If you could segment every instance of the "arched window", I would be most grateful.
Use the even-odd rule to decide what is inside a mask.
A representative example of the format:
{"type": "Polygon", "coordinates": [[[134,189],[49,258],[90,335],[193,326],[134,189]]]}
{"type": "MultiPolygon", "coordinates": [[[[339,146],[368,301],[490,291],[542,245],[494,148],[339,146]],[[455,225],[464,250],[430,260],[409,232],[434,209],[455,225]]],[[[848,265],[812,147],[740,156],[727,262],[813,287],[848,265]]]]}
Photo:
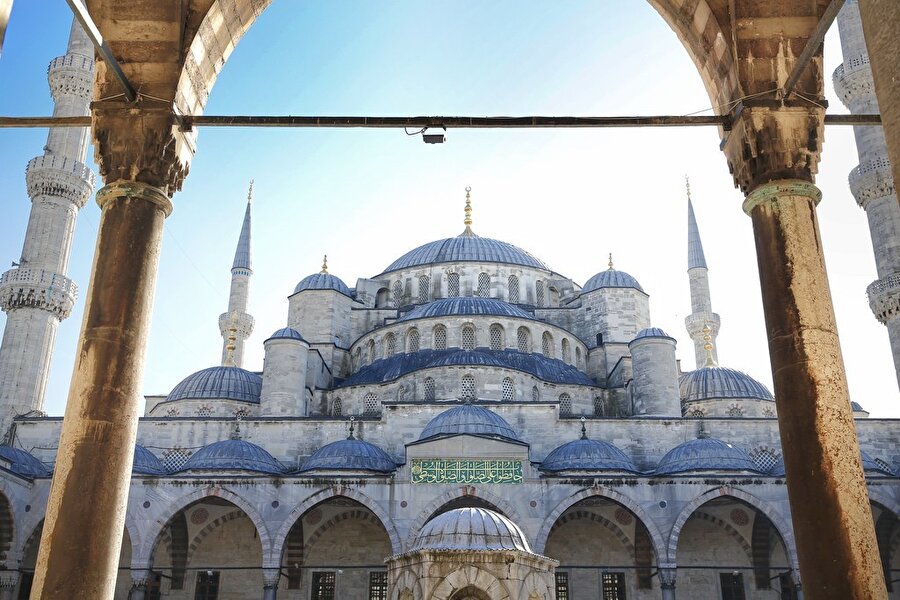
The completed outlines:
{"type": "Polygon", "coordinates": [[[433,330],[433,349],[438,350],[446,350],[447,346],[447,333],[445,325],[436,325],[433,330]]]}
{"type": "Polygon", "coordinates": [[[490,350],[501,350],[505,348],[504,329],[500,324],[493,324],[490,328],[490,350]]]}
{"type": "Polygon", "coordinates": [[[535,285],[536,287],[535,291],[536,303],[537,307],[543,307],[545,304],[545,297],[544,282],[541,280],[537,280],[535,285]]]}
{"type": "Polygon", "coordinates": [[[419,277],[418,284],[418,300],[420,303],[424,303],[428,302],[430,294],[430,279],[427,275],[423,275],[419,277]]]}
{"type": "Polygon", "coordinates": [[[514,398],[514,384],[512,378],[508,377],[505,377],[502,382],[502,401],[512,401],[514,398]]]}
{"type": "Polygon", "coordinates": [[[526,353],[531,353],[531,342],[529,330],[526,327],[522,326],[517,329],[517,348],[519,352],[526,353]]]}
{"type": "Polygon", "coordinates": [[[541,400],[540,399],[540,391],[538,387],[537,386],[533,386],[532,391],[532,401],[536,402],[541,400]]]}
{"type": "Polygon", "coordinates": [[[508,301],[511,303],[518,303],[520,300],[520,289],[519,280],[516,275],[510,275],[508,279],[508,301]]]}
{"type": "Polygon", "coordinates": [[[594,416],[605,416],[605,404],[602,397],[598,396],[594,396],[593,402],[594,416]]]}
{"type": "Polygon", "coordinates": [[[400,306],[402,300],[403,288],[402,283],[398,280],[393,283],[392,290],[393,301],[395,306],[400,306]]]}
{"type": "Polygon", "coordinates": [[[427,401],[434,401],[436,396],[435,389],[435,383],[434,379],[430,377],[426,377],[424,381],[424,399],[427,401]]]}
{"type": "Polygon", "coordinates": [[[727,416],[732,417],[743,417],[745,412],[743,408],[737,403],[732,403],[727,410],[727,416]]]}
{"type": "Polygon", "coordinates": [[[360,363],[361,359],[361,350],[358,346],[354,351],[352,361],[352,367],[351,367],[353,371],[357,370],[361,365],[360,363]]]}
{"type": "Polygon", "coordinates": [[[464,350],[474,350],[475,346],[475,331],[473,326],[469,325],[465,325],[462,329],[461,336],[461,348],[464,350]]]}
{"type": "Polygon", "coordinates": [[[576,355],[576,365],[580,370],[582,367],[582,354],[580,348],[581,347],[576,346],[575,357],[576,355]]]}
{"type": "Polygon", "coordinates": [[[542,338],[542,352],[545,357],[552,358],[554,357],[554,344],[552,336],[549,332],[544,332],[542,338]]]}
{"type": "Polygon", "coordinates": [[[568,417],[572,415],[573,408],[572,405],[572,400],[570,395],[566,393],[562,393],[559,397],[559,413],[561,417],[564,416],[568,417]]]}
{"type": "Polygon", "coordinates": [[[339,397],[333,401],[332,406],[332,410],[331,412],[332,416],[342,416],[342,401],[339,397]]]}
{"type": "Polygon", "coordinates": [[[363,415],[368,416],[378,415],[380,413],[380,409],[377,397],[374,393],[370,392],[365,394],[363,404],[363,415]]]}
{"type": "Polygon", "coordinates": [[[461,398],[464,400],[476,400],[475,387],[475,378],[471,375],[464,375],[461,379],[461,398]]]}
{"type": "Polygon", "coordinates": [[[476,295],[480,297],[489,297],[490,293],[491,279],[489,274],[485,272],[481,272],[478,277],[478,282],[477,291],[476,295]]]}
{"type": "Polygon", "coordinates": [[[396,352],[396,338],[394,333],[389,333],[385,335],[383,345],[384,343],[384,356],[387,357],[393,356],[396,352]]]}
{"type": "Polygon", "coordinates": [[[375,359],[375,341],[370,339],[367,345],[367,349],[366,358],[367,364],[371,364],[375,359]]]}
{"type": "Polygon", "coordinates": [[[418,352],[420,348],[420,337],[419,333],[417,329],[411,329],[407,334],[407,352],[410,353],[418,352]]]}
{"type": "Polygon", "coordinates": [[[453,298],[460,296],[460,281],[459,274],[455,272],[448,273],[448,297],[453,298]]]}
{"type": "Polygon", "coordinates": [[[561,343],[562,360],[568,364],[570,364],[571,360],[570,349],[570,345],[568,339],[564,338],[561,343]]]}

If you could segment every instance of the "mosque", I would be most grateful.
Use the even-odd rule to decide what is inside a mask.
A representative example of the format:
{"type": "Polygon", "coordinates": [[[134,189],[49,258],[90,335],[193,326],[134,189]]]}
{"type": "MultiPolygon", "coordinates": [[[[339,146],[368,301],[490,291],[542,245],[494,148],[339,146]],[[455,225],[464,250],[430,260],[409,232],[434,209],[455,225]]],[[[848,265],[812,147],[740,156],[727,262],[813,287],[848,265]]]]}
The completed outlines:
{"type": "MultiPolygon", "coordinates": [[[[244,350],[255,323],[248,311],[251,278],[252,186],[231,269],[231,294],[218,322],[223,339],[222,363],[188,375],[165,396],[148,396],[138,428],[116,599],[520,600],[721,598],[731,600],[802,597],[774,397],[763,384],[719,358],[715,344],[721,321],[710,300],[708,270],[696,216],[687,195],[687,264],[692,310],[684,323],[693,341],[694,370],[683,370],[672,337],[649,320],[650,283],[608,264],[581,286],[518,246],[476,234],[468,188],[462,233],[416,247],[352,287],[323,264],[320,272],[301,277],[287,299],[286,325],[266,338],[263,371],[244,369],[244,350]]],[[[10,400],[9,356],[32,352],[23,330],[44,327],[29,310],[66,317],[69,282],[62,274],[51,276],[42,295],[20,291],[39,275],[20,267],[0,281],[0,303],[10,315],[0,357],[0,403],[10,416],[0,459],[0,599],[29,597],[62,420],[41,413],[39,404],[10,400]]],[[[853,408],[887,587],[900,569],[900,487],[896,422],[874,418],[856,403],[853,408]]],[[[90,172],[79,167],[76,142],[51,136],[48,147],[68,143],[76,166],[55,164],[65,147],[29,165],[29,193],[56,194],[65,185],[88,197],[90,172]]],[[[75,58],[56,64],[59,96],[77,95],[75,58]]],[[[25,383],[20,369],[18,392],[42,394],[41,372],[25,383]]],[[[51,242],[28,238],[32,266],[51,242]]],[[[74,28],[69,58],[81,49],[74,28]]]]}

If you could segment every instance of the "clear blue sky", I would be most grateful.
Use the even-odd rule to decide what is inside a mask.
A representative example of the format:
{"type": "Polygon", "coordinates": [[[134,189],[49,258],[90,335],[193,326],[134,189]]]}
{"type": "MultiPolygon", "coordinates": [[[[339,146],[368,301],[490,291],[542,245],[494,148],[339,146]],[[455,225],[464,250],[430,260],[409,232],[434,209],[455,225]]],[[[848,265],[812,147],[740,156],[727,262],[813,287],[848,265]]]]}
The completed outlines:
{"type": "MultiPolygon", "coordinates": [[[[579,283],[606,267],[606,254],[613,251],[617,267],[634,275],[651,295],[652,321],[677,337],[684,370],[693,368],[692,348],[682,322],[690,310],[686,270],[686,210],[682,177],[689,172],[710,272],[714,308],[722,317],[719,354],[722,364],[748,372],[772,387],[750,220],[740,211],[741,194],[733,188],[714,128],[692,129],[485,131],[450,130],[446,145],[429,146],[396,130],[202,129],[197,154],[166,228],[144,387],[145,393],[165,393],[187,374],[219,362],[221,346],[216,317],[226,309],[229,272],[250,178],[255,179],[254,264],[250,308],[257,321],[245,367],[261,369],[263,339],[286,322],[287,296],[302,277],[317,270],[325,252],[332,271],[353,287],[358,277],[371,277],[413,246],[461,232],[464,186],[473,186],[475,232],[518,244],[579,283]]],[[[560,115],[688,114],[710,105],[693,64],[671,30],[647,3],[586,0],[558,2],[305,2],[276,0],[239,44],[212,92],[206,114],[499,115],[547,114],[560,115]]],[[[852,397],[878,416],[900,416],[897,386],[886,333],[870,313],[863,290],[876,276],[865,215],[851,198],[845,175],[857,162],[850,129],[828,128],[818,183],[826,196],[820,207],[821,226],[852,397]]],[[[0,64],[0,115],[47,115],[53,109],[46,84],[46,63],[64,51],[71,16],[63,1],[16,1],[0,64]]],[[[18,258],[30,206],[24,189],[24,166],[44,146],[45,130],[0,130],[0,193],[5,213],[0,225],[0,266],[18,258]]],[[[60,328],[46,408],[53,415],[63,411],[83,305],[83,293],[75,312],[60,328]]],[[[91,200],[79,217],[69,275],[85,290],[100,211],[91,200]]],[[[826,41],[826,74],[842,62],[835,29],[826,41]]],[[[832,112],[846,112],[828,84],[832,112]]]]}

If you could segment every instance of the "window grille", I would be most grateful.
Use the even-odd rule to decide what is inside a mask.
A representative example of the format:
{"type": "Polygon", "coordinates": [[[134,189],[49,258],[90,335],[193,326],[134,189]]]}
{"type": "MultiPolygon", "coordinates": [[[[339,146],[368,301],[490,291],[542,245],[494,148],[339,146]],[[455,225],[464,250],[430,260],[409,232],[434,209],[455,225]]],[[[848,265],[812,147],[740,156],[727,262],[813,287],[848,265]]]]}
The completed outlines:
{"type": "Polygon", "coordinates": [[[518,277],[514,275],[510,275],[508,279],[508,301],[511,303],[518,303],[520,300],[520,296],[519,281],[518,277]]]}
{"type": "Polygon", "coordinates": [[[626,596],[625,577],[623,572],[602,572],[602,600],[625,600],[626,596]]]}
{"type": "Polygon", "coordinates": [[[424,381],[424,399],[427,401],[434,401],[436,396],[435,387],[435,383],[434,379],[430,377],[426,377],[424,381]]]}
{"type": "Polygon", "coordinates": [[[514,398],[514,384],[512,378],[507,377],[502,380],[502,401],[512,401],[514,398]]]}
{"type": "Polygon", "coordinates": [[[195,590],[194,600],[218,600],[220,571],[211,571],[203,570],[197,572],[197,578],[195,590]]]}
{"type": "Polygon", "coordinates": [[[561,343],[562,360],[568,364],[571,362],[570,345],[568,339],[563,339],[561,343]]]}
{"type": "Polygon", "coordinates": [[[395,306],[400,306],[402,298],[403,289],[402,288],[402,283],[398,280],[393,283],[392,290],[393,301],[395,306]]]}
{"type": "Polygon", "coordinates": [[[478,279],[477,296],[482,297],[490,297],[490,291],[491,279],[489,274],[485,272],[479,273],[478,279]]]}
{"type": "Polygon", "coordinates": [[[417,329],[411,329],[407,335],[407,352],[410,353],[418,352],[420,348],[420,337],[419,333],[417,329]]]}
{"type": "Polygon", "coordinates": [[[533,386],[532,391],[532,401],[536,402],[540,400],[540,391],[538,387],[537,386],[533,386]]]}
{"type": "Polygon", "coordinates": [[[461,346],[463,350],[474,350],[475,346],[475,329],[471,326],[464,326],[462,329],[462,335],[461,346]]]}
{"type": "Polygon", "coordinates": [[[312,574],[311,595],[311,600],[335,600],[335,571],[319,571],[312,574]]]}
{"type": "Polygon", "coordinates": [[[209,404],[205,404],[200,406],[200,407],[196,409],[196,417],[211,417],[213,413],[213,409],[209,404]]]}
{"type": "Polygon", "coordinates": [[[694,418],[701,418],[705,417],[705,412],[703,408],[696,407],[698,408],[693,408],[689,410],[687,416],[694,418]]]}
{"type": "Polygon", "coordinates": [[[420,303],[424,303],[428,302],[430,294],[430,278],[424,275],[419,277],[418,284],[418,300],[420,303]]]}
{"type": "Polygon", "coordinates": [[[239,408],[234,411],[233,414],[236,419],[245,419],[249,417],[250,413],[249,409],[245,408],[239,408]]]}
{"type": "Polygon", "coordinates": [[[548,332],[544,332],[542,339],[542,351],[544,356],[550,358],[554,358],[553,345],[553,340],[552,335],[548,332]]]}
{"type": "Polygon", "coordinates": [[[568,572],[561,572],[557,571],[555,574],[555,578],[556,600],[570,600],[569,591],[568,572]]]}
{"type": "Polygon", "coordinates": [[[502,350],[504,346],[503,333],[503,327],[498,324],[493,324],[490,329],[490,346],[491,350],[502,350]]]}
{"type": "Polygon", "coordinates": [[[392,333],[388,333],[384,339],[384,356],[387,357],[394,355],[396,351],[396,336],[392,333]]]}
{"type": "Polygon", "coordinates": [[[168,472],[180,470],[191,456],[192,452],[179,447],[171,448],[163,452],[162,461],[165,468],[168,472]]]}
{"type": "Polygon", "coordinates": [[[448,297],[453,298],[460,296],[460,281],[459,274],[455,272],[448,273],[448,297]]]}
{"type": "Polygon", "coordinates": [[[387,573],[382,571],[370,572],[369,577],[369,600],[388,600],[387,585],[387,573]]]}
{"type": "Polygon", "coordinates": [[[434,328],[433,333],[434,340],[433,345],[434,350],[446,350],[447,346],[447,334],[446,327],[442,325],[439,325],[434,328]]]}
{"type": "Polygon", "coordinates": [[[560,416],[571,416],[573,411],[572,402],[571,396],[566,393],[562,393],[559,397],[559,412],[560,416]]]}
{"type": "Polygon", "coordinates": [[[339,397],[333,401],[332,408],[332,416],[342,416],[342,401],[339,397]]]}
{"type": "Polygon", "coordinates": [[[374,393],[370,392],[364,396],[363,411],[363,415],[368,416],[374,416],[380,414],[379,404],[377,400],[377,397],[374,393]]]}
{"type": "Polygon", "coordinates": [[[778,456],[771,450],[765,448],[761,448],[752,455],[752,459],[759,469],[760,471],[767,472],[771,470],[778,462],[778,456]]]}
{"type": "Polygon", "coordinates": [[[179,408],[175,407],[170,407],[166,412],[166,416],[169,417],[178,417],[180,413],[179,408]]]}
{"type": "Polygon", "coordinates": [[[889,473],[893,473],[894,469],[884,460],[879,458],[875,458],[874,461],[883,470],[889,473]]]}
{"type": "Polygon", "coordinates": [[[529,330],[524,326],[517,329],[517,345],[518,351],[523,353],[527,353],[531,352],[531,348],[530,335],[529,330]]]}
{"type": "Polygon", "coordinates": [[[475,387],[475,378],[471,375],[464,375],[461,380],[461,398],[465,400],[476,400],[475,387]]]}
{"type": "Polygon", "coordinates": [[[743,573],[738,573],[729,572],[725,573],[720,573],[720,582],[722,593],[722,600],[745,600],[745,596],[743,580],[743,573]]]}
{"type": "Polygon", "coordinates": [[[545,299],[544,284],[542,280],[538,280],[536,283],[536,305],[540,307],[545,306],[545,299]]]}
{"type": "Polygon", "coordinates": [[[596,396],[593,400],[594,416],[605,416],[605,404],[602,397],[596,396]]]}
{"type": "Polygon", "coordinates": [[[367,363],[370,364],[375,361],[375,345],[374,340],[369,340],[367,347],[367,363]]]}
{"type": "Polygon", "coordinates": [[[742,417],[745,411],[739,404],[735,403],[730,405],[727,411],[727,416],[732,417],[742,417]]]}

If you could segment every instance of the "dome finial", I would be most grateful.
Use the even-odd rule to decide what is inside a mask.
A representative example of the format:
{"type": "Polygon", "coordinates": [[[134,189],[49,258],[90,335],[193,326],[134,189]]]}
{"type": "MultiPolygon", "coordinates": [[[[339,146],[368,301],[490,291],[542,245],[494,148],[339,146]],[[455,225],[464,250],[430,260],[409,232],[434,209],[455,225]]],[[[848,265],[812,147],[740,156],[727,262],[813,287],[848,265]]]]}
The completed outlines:
{"type": "Polygon", "coordinates": [[[465,228],[460,237],[476,237],[471,227],[472,223],[471,193],[471,186],[467,186],[465,189],[466,193],[465,214],[464,222],[465,228]]]}
{"type": "Polygon", "coordinates": [[[704,349],[707,353],[705,367],[715,367],[717,364],[713,356],[713,348],[711,332],[712,330],[708,322],[706,323],[703,329],[704,349]]]}
{"type": "Polygon", "coordinates": [[[611,252],[609,253],[608,270],[614,270],[613,256],[611,252]]]}
{"type": "Polygon", "coordinates": [[[327,259],[327,254],[325,254],[324,256],[323,254],[323,259],[322,268],[320,272],[322,274],[328,274],[327,259]]]}
{"type": "Polygon", "coordinates": [[[241,423],[243,414],[239,410],[236,414],[236,419],[235,424],[230,437],[233,440],[237,440],[241,439],[241,435],[240,424],[241,423]]]}
{"type": "Polygon", "coordinates": [[[581,435],[580,439],[584,440],[588,439],[586,431],[586,419],[583,415],[580,419],[581,423],[581,435]]]}
{"type": "Polygon", "coordinates": [[[687,198],[690,202],[691,198],[691,190],[690,186],[689,177],[686,173],[685,176],[685,181],[687,198]]]}
{"type": "Polygon", "coordinates": [[[706,428],[703,420],[701,419],[699,422],[697,437],[699,439],[709,439],[710,435],[706,428]]]}
{"type": "Polygon", "coordinates": [[[248,195],[247,198],[248,204],[252,202],[252,198],[254,181],[252,178],[249,183],[248,195]]]}
{"type": "Polygon", "coordinates": [[[348,440],[352,440],[355,439],[354,434],[354,427],[355,417],[351,415],[349,418],[349,429],[348,440]]]}

